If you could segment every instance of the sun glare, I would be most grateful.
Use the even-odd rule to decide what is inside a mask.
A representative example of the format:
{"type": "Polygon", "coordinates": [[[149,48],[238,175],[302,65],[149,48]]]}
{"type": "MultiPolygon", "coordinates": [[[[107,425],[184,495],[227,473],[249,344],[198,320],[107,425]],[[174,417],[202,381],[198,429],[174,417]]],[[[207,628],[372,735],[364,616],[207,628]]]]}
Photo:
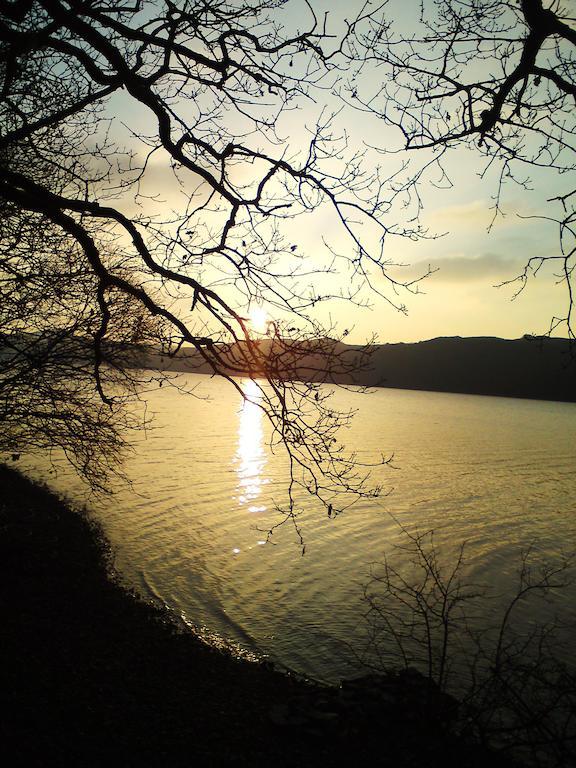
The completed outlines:
{"type": "Polygon", "coordinates": [[[268,316],[266,310],[262,307],[256,306],[250,309],[249,318],[250,316],[250,324],[254,332],[262,334],[266,333],[268,324],[268,316]]]}

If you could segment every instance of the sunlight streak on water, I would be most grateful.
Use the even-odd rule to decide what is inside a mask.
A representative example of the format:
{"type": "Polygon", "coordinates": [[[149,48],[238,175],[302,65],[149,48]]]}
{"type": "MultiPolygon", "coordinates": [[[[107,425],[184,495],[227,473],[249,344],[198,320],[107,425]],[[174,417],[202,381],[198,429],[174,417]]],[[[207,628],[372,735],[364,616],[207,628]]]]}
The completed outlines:
{"type": "Polygon", "coordinates": [[[252,380],[246,380],[242,385],[243,391],[246,398],[243,403],[239,414],[238,435],[238,449],[234,460],[238,477],[238,494],[237,499],[240,505],[250,504],[246,509],[251,513],[257,513],[266,511],[266,505],[252,503],[262,494],[262,486],[266,484],[266,480],[263,476],[263,472],[266,465],[266,458],[262,423],[263,413],[259,404],[262,398],[262,394],[257,383],[252,380]]]}

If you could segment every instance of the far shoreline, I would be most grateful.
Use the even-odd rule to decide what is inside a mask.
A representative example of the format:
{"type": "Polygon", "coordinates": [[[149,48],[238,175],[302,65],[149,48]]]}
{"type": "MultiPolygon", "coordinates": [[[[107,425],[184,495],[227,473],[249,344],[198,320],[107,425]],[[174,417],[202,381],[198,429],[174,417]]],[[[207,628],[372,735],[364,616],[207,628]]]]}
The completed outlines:
{"type": "MultiPolygon", "coordinates": [[[[262,356],[275,355],[274,371],[276,376],[282,369],[283,354],[290,360],[290,372],[284,379],[336,385],[446,393],[572,403],[576,403],[576,345],[569,339],[525,337],[513,340],[490,337],[442,337],[414,343],[375,344],[370,346],[350,345],[330,339],[298,342],[295,354],[293,342],[262,339],[254,342],[261,347],[262,356]],[[319,344],[323,348],[321,353],[314,352],[319,344]],[[358,369],[352,373],[343,373],[353,369],[357,365],[358,369]]],[[[169,373],[197,373],[215,375],[210,367],[194,350],[182,348],[174,357],[149,348],[142,348],[131,355],[130,366],[169,373]]],[[[231,345],[224,354],[233,359],[242,359],[241,344],[231,345]]],[[[222,368],[223,373],[235,378],[246,378],[248,374],[222,368]]],[[[255,369],[251,378],[264,378],[264,371],[255,369]]]]}

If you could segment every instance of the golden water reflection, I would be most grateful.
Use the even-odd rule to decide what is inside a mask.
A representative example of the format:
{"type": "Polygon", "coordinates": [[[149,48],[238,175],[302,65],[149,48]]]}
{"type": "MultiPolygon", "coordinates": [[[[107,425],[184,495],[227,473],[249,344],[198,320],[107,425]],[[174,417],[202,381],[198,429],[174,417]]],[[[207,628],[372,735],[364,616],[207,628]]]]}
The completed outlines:
{"type": "Polygon", "coordinates": [[[253,513],[265,512],[266,507],[259,498],[262,492],[262,488],[268,481],[263,475],[263,471],[266,464],[262,418],[263,414],[259,404],[263,396],[257,383],[252,380],[247,380],[242,383],[243,393],[247,399],[243,403],[239,414],[238,437],[238,447],[236,455],[236,470],[238,477],[238,493],[237,500],[241,506],[245,506],[248,512],[253,513]]]}

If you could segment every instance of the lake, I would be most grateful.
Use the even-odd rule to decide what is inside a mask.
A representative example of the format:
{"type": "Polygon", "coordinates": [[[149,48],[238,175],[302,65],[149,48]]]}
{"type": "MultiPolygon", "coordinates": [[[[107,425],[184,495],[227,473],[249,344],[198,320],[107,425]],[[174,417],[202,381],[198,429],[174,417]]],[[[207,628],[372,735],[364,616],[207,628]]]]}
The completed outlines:
{"type": "MultiPolygon", "coordinates": [[[[282,455],[267,451],[267,428],[258,406],[243,403],[229,383],[198,374],[182,377],[205,400],[182,395],[168,386],[147,394],[149,411],[155,414],[155,428],[139,435],[126,467],[133,486],[117,486],[112,497],[91,505],[113,545],[116,567],[128,583],[164,602],[209,638],[222,637],[239,649],[266,655],[275,662],[320,680],[334,681],[363,671],[354,656],[366,646],[363,591],[372,565],[386,556],[403,557],[393,548],[404,541],[398,522],[412,530],[434,529],[439,555],[448,565],[466,541],[465,579],[487,586],[486,617],[493,614],[513,588],[522,550],[532,545],[535,558],[551,558],[576,545],[576,404],[385,389],[364,393],[336,390],[334,404],[358,411],[344,439],[364,459],[394,454],[393,467],[382,467],[376,480],[382,481],[387,495],[359,503],[333,520],[307,500],[301,520],[306,549],[304,557],[290,525],[279,527],[268,544],[265,531],[279,519],[273,507],[287,489],[286,463],[282,455]]],[[[555,612],[576,623],[576,589],[572,584],[551,605],[542,601],[519,605],[518,623],[550,619],[555,612]]],[[[81,484],[64,469],[50,483],[77,501],[82,499],[81,484]]],[[[29,459],[22,466],[37,476],[46,470],[29,459]]]]}

